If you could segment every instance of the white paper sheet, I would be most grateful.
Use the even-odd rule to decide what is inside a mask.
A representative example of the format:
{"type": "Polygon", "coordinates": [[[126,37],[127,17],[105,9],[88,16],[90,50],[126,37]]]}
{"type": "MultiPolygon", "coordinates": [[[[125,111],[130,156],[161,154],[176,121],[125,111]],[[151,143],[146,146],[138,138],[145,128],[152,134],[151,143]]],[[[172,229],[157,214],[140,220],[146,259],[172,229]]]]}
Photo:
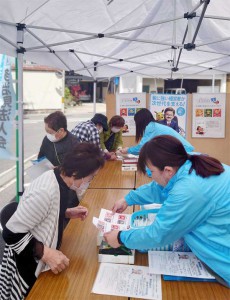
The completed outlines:
{"type": "Polygon", "coordinates": [[[108,232],[114,230],[128,230],[130,227],[130,221],[131,215],[129,214],[123,214],[117,213],[113,214],[112,211],[104,209],[101,209],[101,211],[99,217],[99,218],[94,217],[93,219],[93,223],[99,230],[102,233],[108,232]]]}
{"type": "Polygon", "coordinates": [[[182,252],[160,251],[148,251],[149,268],[149,272],[155,274],[159,274],[190,277],[201,278],[214,279],[214,277],[209,274],[200,261],[193,253],[189,252],[182,252]]]}
{"type": "Polygon", "coordinates": [[[126,265],[107,263],[101,263],[98,273],[93,286],[92,292],[97,294],[114,295],[128,297],[132,297],[144,299],[162,300],[161,281],[161,276],[159,275],[149,274],[148,267],[130,265],[126,265]]]}
{"type": "Polygon", "coordinates": [[[32,180],[36,179],[38,177],[48,170],[52,170],[54,167],[52,163],[46,158],[42,158],[44,159],[36,160],[32,161],[33,165],[27,169],[27,173],[32,180]]]}

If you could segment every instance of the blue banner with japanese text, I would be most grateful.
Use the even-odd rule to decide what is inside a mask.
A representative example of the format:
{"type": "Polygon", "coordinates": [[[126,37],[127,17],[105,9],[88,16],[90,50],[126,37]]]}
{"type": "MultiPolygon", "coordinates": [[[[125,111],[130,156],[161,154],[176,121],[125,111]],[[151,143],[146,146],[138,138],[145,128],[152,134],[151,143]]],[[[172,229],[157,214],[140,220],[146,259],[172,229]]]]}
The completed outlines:
{"type": "Polygon", "coordinates": [[[16,99],[12,81],[11,66],[10,59],[5,55],[0,55],[0,159],[15,159],[15,156],[12,155],[11,152],[12,135],[14,126],[15,114],[16,99]]]}
{"type": "Polygon", "coordinates": [[[186,128],[187,106],[187,94],[150,94],[150,110],[156,120],[163,124],[171,127],[179,133],[184,137],[186,137],[186,128]]]}

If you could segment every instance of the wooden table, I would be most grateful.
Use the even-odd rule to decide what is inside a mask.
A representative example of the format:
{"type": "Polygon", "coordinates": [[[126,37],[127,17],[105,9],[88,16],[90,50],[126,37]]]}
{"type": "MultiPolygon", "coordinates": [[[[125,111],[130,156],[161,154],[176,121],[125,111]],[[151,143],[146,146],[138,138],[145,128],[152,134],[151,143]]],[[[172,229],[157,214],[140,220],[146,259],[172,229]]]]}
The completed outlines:
{"type": "Polygon", "coordinates": [[[135,188],[141,187],[140,186],[148,183],[152,181],[152,178],[151,178],[146,175],[141,174],[138,172],[136,172],[135,188]]]}
{"type": "Polygon", "coordinates": [[[120,300],[127,299],[127,297],[118,297],[106,295],[101,295],[91,294],[92,287],[99,267],[98,258],[98,250],[96,244],[97,235],[98,231],[91,222],[94,215],[98,218],[101,208],[111,209],[112,206],[115,200],[124,196],[127,192],[126,190],[114,190],[110,189],[104,190],[91,190],[93,189],[87,191],[82,201],[82,205],[87,206],[89,210],[89,214],[86,220],[82,222],[79,220],[71,220],[64,233],[63,241],[61,250],[70,260],[70,265],[65,271],[55,276],[51,271],[45,272],[41,274],[26,300],[103,300],[107,299],[120,300]]]}
{"type": "Polygon", "coordinates": [[[133,171],[122,171],[121,168],[121,161],[106,161],[104,168],[103,168],[99,171],[98,175],[94,178],[89,187],[89,189],[104,189],[108,188],[113,189],[125,189],[129,190],[134,189],[135,185],[135,172],[133,171]]]}
{"type": "MultiPolygon", "coordinates": [[[[127,189],[94,189],[88,189],[81,203],[89,208],[89,215],[84,222],[77,220],[72,220],[69,224],[64,233],[63,241],[61,251],[70,258],[70,266],[64,271],[58,275],[55,275],[49,271],[41,274],[26,300],[120,300],[128,299],[126,297],[120,297],[105,295],[101,295],[91,294],[92,287],[97,274],[99,265],[98,260],[98,250],[96,246],[97,230],[92,224],[92,219],[94,215],[98,218],[101,208],[111,209],[114,202],[128,193],[127,189]]],[[[162,280],[162,300],[230,300],[230,290],[217,283],[201,282],[186,282],[166,281],[162,280]]],[[[109,175],[109,170],[114,173],[119,166],[116,162],[111,164],[106,164],[103,175],[101,179],[109,183],[108,179],[105,174],[109,175]]],[[[147,254],[142,254],[136,251],[135,264],[144,266],[148,266],[147,254]]],[[[131,185],[131,178],[134,179],[134,172],[128,175],[129,178],[126,183],[131,185]]],[[[148,178],[142,177],[136,182],[145,184],[148,178]]],[[[116,178],[123,177],[123,174],[119,174],[116,178]]],[[[101,185],[107,187],[104,181],[101,185]]],[[[130,298],[133,300],[138,298],[130,298]]],[[[125,174],[130,172],[123,172],[125,174]]]]}

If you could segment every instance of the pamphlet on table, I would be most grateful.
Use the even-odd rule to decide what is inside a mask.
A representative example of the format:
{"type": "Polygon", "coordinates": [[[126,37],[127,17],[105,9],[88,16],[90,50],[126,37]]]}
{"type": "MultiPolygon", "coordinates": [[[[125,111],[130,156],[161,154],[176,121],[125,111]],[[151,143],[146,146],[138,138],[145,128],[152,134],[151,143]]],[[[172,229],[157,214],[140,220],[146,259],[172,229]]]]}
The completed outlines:
{"type": "Polygon", "coordinates": [[[149,274],[149,268],[144,266],[127,265],[107,263],[101,263],[98,273],[93,286],[92,292],[98,294],[119,296],[135,298],[145,299],[162,300],[161,281],[161,275],[149,274]]]}
{"type": "Polygon", "coordinates": [[[161,251],[148,251],[149,268],[149,272],[155,274],[162,274],[166,275],[179,276],[208,279],[214,279],[214,277],[210,275],[201,262],[192,252],[183,252],[161,251]]]}

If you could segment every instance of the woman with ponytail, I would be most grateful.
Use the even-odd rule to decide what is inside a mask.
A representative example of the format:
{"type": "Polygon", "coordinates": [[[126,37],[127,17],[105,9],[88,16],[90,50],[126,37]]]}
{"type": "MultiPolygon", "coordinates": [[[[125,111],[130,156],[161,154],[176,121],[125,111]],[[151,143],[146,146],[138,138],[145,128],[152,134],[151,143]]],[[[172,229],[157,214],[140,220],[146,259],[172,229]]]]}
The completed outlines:
{"type": "Polygon", "coordinates": [[[181,142],[172,136],[166,135],[162,135],[154,138],[145,144],[141,150],[138,163],[138,170],[145,174],[147,166],[150,169],[153,181],[134,190],[129,192],[129,194],[116,202],[113,208],[113,212],[121,212],[131,205],[140,205],[154,203],[161,203],[162,205],[158,213],[154,222],[149,226],[143,228],[125,231],[115,231],[105,234],[106,241],[113,247],[118,247],[122,244],[131,249],[151,249],[164,246],[172,243],[180,238],[184,238],[185,242],[196,256],[201,260],[209,272],[212,273],[219,282],[227,287],[230,287],[230,167],[221,163],[216,159],[206,155],[189,155],[185,150],[181,142]]]}

